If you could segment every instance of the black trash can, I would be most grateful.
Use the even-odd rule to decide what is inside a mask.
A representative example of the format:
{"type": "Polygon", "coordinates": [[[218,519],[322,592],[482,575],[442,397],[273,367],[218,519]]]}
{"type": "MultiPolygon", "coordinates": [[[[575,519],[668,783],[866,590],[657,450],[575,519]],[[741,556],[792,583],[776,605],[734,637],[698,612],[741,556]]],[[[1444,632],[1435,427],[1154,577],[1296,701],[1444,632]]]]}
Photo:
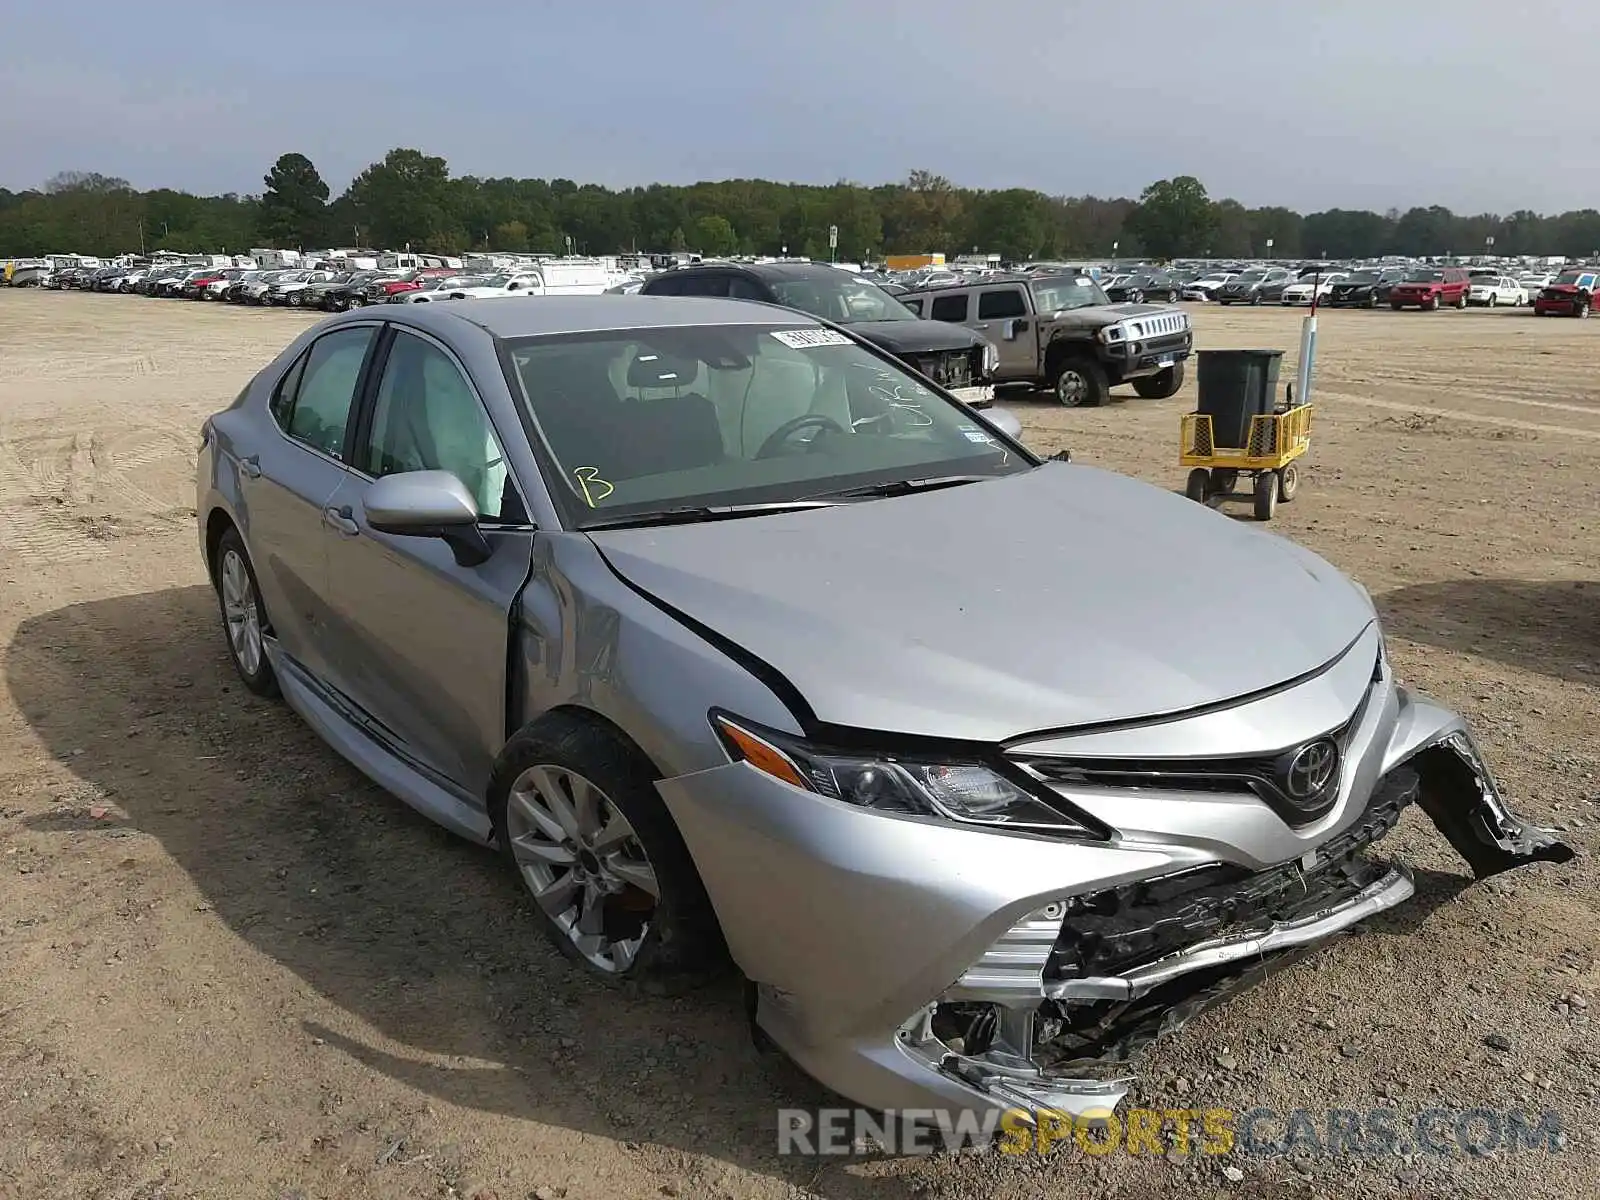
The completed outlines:
{"type": "Polygon", "coordinates": [[[1214,447],[1242,449],[1247,447],[1252,416],[1273,413],[1283,351],[1279,350],[1198,350],[1198,396],[1197,413],[1211,415],[1214,447]]]}

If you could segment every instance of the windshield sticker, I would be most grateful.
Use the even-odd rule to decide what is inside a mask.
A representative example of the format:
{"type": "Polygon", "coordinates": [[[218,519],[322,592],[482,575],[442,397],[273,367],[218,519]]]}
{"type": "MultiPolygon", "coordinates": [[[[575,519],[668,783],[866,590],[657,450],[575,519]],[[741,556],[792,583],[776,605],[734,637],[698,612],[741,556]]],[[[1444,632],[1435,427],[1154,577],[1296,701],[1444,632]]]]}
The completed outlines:
{"type": "Polygon", "coordinates": [[[801,349],[823,346],[846,345],[852,344],[851,339],[843,334],[828,329],[803,329],[799,330],[781,330],[771,331],[771,336],[790,348],[801,349]]]}
{"type": "Polygon", "coordinates": [[[975,430],[970,431],[965,431],[964,435],[970,442],[986,444],[992,444],[993,440],[990,434],[975,430]]]}
{"type": "Polygon", "coordinates": [[[591,466],[580,466],[573,469],[573,473],[582,491],[586,503],[592,508],[612,495],[615,489],[613,484],[599,477],[599,468],[591,466]]]}

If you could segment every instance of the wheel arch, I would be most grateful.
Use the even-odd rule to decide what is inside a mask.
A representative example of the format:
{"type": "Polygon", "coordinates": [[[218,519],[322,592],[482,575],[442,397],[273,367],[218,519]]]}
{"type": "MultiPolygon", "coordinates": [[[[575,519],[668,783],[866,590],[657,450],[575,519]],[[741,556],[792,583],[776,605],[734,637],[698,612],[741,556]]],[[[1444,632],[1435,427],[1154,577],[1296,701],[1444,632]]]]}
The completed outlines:
{"type": "Polygon", "coordinates": [[[207,517],[205,529],[205,560],[208,577],[214,585],[216,578],[216,560],[218,547],[223,536],[230,530],[238,531],[238,527],[227,510],[219,505],[212,508],[207,517]]]}

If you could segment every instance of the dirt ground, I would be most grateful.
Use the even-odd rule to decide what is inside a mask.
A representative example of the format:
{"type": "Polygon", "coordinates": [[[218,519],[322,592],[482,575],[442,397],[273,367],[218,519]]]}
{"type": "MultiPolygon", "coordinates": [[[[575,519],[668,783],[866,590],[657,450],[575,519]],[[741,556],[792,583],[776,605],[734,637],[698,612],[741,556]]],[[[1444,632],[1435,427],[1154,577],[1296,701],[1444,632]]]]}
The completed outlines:
{"type": "MultiPolygon", "coordinates": [[[[192,504],[197,427],[310,319],[301,314],[123,297],[0,290],[0,1198],[360,1197],[886,1197],[1467,1195],[1513,1199],[1594,1194],[1599,1175],[1596,878],[1600,693],[1600,322],[1534,319],[1528,312],[1324,313],[1318,355],[1317,427],[1299,498],[1270,527],[1317,550],[1366,584],[1385,613],[1401,675],[1467,714],[1518,807],[1566,830],[1583,857],[1479,884],[1417,813],[1385,845],[1417,868],[1420,898],[1406,911],[1198,1020],[1150,1054],[1135,1102],[1159,1107],[1548,1108],[1560,1111],[1566,1151],[1353,1159],[1184,1156],[799,1160],[775,1153],[775,1108],[812,1099],[751,1049],[735,990],[659,1002],[603,995],[542,942],[496,859],[433,828],[348,768],[285,709],[248,696],[232,676],[197,551],[192,504]]],[[[1193,403],[1193,380],[1176,399],[1069,412],[1035,400],[1014,403],[1032,444],[1178,488],[1177,416],[1193,403]]],[[[1302,314],[1284,309],[1194,309],[1201,347],[1296,347],[1302,314]]],[[[1241,623],[1282,619],[1269,596],[1239,596],[1241,623]]]]}

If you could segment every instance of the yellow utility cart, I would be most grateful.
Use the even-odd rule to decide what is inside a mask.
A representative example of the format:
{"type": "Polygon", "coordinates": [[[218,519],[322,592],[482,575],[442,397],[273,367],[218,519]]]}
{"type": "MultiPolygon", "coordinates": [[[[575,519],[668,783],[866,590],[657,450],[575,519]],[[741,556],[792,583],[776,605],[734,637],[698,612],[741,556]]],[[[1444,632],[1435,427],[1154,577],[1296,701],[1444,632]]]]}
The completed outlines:
{"type": "Polygon", "coordinates": [[[1309,449],[1313,405],[1291,405],[1284,410],[1250,416],[1246,447],[1228,447],[1215,445],[1213,416],[1198,412],[1182,415],[1180,465],[1191,468],[1186,485],[1186,495],[1197,502],[1213,504],[1234,496],[1239,474],[1253,476],[1254,516],[1260,520],[1271,520],[1279,501],[1290,502],[1298,490],[1299,470],[1297,462],[1309,449]]]}

